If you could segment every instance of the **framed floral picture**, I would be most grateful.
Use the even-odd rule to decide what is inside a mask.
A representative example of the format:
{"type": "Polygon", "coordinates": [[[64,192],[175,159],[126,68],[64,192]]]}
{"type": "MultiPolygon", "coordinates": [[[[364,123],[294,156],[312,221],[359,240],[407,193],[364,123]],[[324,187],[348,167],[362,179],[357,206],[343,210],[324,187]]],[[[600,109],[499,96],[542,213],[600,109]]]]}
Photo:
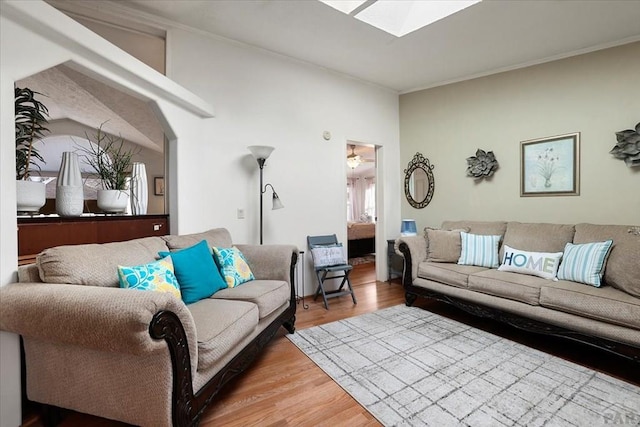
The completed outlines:
{"type": "Polygon", "coordinates": [[[579,157],[580,133],[574,133],[525,141],[521,141],[521,178],[520,197],[535,196],[556,196],[579,195],[579,157]]]}

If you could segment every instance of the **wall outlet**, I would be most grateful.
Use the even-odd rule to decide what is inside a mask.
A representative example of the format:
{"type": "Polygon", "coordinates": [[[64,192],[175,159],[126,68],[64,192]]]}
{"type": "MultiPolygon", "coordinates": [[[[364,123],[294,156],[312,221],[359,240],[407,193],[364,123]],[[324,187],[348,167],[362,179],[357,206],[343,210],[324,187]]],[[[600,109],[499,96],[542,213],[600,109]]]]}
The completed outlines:
{"type": "Polygon", "coordinates": [[[244,209],[237,208],[237,218],[239,219],[243,219],[245,218],[245,214],[244,209]]]}

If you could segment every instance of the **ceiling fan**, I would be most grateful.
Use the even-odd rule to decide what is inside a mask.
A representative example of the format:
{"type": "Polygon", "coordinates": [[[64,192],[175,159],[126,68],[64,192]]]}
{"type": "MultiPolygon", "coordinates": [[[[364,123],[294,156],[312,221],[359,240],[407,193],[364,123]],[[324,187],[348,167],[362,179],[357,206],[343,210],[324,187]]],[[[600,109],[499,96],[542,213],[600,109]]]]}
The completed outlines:
{"type": "Polygon", "coordinates": [[[351,154],[347,155],[347,165],[352,169],[354,169],[358,167],[361,163],[368,162],[374,162],[374,160],[372,159],[365,159],[363,158],[359,155],[355,154],[355,145],[350,145],[351,150],[351,154]]]}

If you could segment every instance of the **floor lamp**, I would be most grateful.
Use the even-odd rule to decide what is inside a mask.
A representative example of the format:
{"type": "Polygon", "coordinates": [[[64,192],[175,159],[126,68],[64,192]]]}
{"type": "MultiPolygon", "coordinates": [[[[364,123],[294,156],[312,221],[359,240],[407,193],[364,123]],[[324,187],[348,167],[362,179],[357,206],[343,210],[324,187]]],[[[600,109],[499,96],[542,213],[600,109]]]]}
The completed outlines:
{"type": "Polygon", "coordinates": [[[260,244],[263,244],[263,194],[267,191],[267,187],[270,187],[272,192],[272,210],[280,209],[284,207],[272,185],[270,184],[263,185],[263,170],[266,160],[274,149],[274,147],[268,146],[249,146],[248,148],[258,163],[260,171],[260,244]]]}

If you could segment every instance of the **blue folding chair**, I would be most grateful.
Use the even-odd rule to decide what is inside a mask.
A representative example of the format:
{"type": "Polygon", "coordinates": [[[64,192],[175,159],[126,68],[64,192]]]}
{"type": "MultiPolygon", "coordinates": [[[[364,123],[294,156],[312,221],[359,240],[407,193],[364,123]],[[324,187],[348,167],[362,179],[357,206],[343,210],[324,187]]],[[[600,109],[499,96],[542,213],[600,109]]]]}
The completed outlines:
{"type": "Polygon", "coordinates": [[[322,265],[323,263],[319,262],[317,255],[318,251],[314,251],[314,249],[335,247],[339,245],[336,235],[332,235],[316,236],[308,236],[307,239],[309,248],[312,254],[316,276],[318,280],[318,285],[314,297],[315,301],[319,295],[322,295],[325,308],[328,310],[328,299],[345,295],[351,295],[354,304],[358,304],[350,282],[349,275],[353,267],[347,263],[342,252],[342,259],[334,265],[322,265]],[[325,282],[333,279],[342,279],[338,289],[329,291],[325,290],[325,282]]]}

